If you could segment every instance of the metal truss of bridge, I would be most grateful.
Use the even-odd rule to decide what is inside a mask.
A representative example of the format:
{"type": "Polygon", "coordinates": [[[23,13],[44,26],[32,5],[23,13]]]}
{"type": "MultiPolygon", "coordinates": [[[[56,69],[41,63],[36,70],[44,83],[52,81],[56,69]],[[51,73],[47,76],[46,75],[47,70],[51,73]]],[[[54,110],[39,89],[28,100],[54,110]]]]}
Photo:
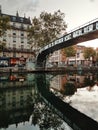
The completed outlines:
{"type": "Polygon", "coordinates": [[[56,40],[43,47],[40,51],[37,57],[36,62],[37,64],[36,65],[40,67],[45,67],[45,63],[47,58],[50,53],[54,53],[53,52],[63,48],[67,47],[83,42],[91,40],[98,38],[98,18],[96,19],[95,19],[83,25],[78,27],[79,28],[74,28],[76,29],[72,30],[56,40]]]}

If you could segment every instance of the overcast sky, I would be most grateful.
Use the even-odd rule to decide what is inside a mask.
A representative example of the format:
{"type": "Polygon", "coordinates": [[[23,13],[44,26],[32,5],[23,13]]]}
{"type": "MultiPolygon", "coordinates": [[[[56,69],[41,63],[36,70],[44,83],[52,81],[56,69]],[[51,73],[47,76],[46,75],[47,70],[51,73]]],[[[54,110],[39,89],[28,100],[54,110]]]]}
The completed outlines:
{"type": "Polygon", "coordinates": [[[91,20],[98,18],[98,0],[0,0],[0,3],[2,7],[2,12],[7,14],[14,15],[15,15],[18,10],[20,16],[24,16],[24,14],[28,17],[30,16],[32,19],[35,15],[36,16],[38,17],[41,12],[44,11],[53,13],[53,12],[58,10],[59,8],[61,11],[61,12],[65,13],[65,19],[64,19],[68,25],[68,29],[66,30],[70,30],[75,28],[91,20]]]}

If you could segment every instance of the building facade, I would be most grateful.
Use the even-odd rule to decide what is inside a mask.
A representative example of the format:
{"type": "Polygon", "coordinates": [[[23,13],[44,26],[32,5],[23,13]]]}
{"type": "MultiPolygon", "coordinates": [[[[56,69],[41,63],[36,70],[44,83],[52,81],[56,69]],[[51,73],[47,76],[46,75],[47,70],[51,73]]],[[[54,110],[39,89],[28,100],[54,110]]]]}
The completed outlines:
{"type": "Polygon", "coordinates": [[[49,57],[47,61],[47,67],[52,67],[52,66],[57,67],[57,66],[60,67],[64,65],[65,65],[66,60],[66,56],[64,52],[62,51],[64,50],[58,50],[49,55],[49,57]],[[49,66],[49,65],[50,65],[51,66],[49,66]]]}
{"type": "MultiPolygon", "coordinates": [[[[85,59],[84,55],[84,51],[86,47],[81,45],[77,45],[75,46],[76,52],[75,56],[70,57],[66,57],[66,55],[63,50],[59,50],[54,52],[54,53],[50,55],[48,59],[48,63],[46,64],[52,64],[54,66],[63,67],[67,65],[70,66],[78,66],[82,65],[83,66],[87,66],[92,65],[92,57],[89,59],[85,59]]],[[[52,67],[51,65],[50,67],[52,67]]],[[[96,51],[97,53],[97,50],[96,51]]]]}
{"type": "Polygon", "coordinates": [[[3,14],[1,8],[0,10],[0,15],[1,17],[5,17],[6,16],[10,18],[10,29],[6,31],[4,35],[1,38],[0,36],[0,41],[5,43],[6,45],[7,46],[3,47],[1,52],[0,53],[0,65],[2,66],[13,66],[17,64],[20,64],[24,62],[25,65],[25,61],[29,58],[32,57],[33,53],[33,51],[31,49],[28,39],[28,35],[27,30],[31,25],[31,23],[30,18],[22,17],[20,17],[17,11],[16,16],[13,15],[3,14]],[[6,62],[6,65],[5,64],[6,62]]]}

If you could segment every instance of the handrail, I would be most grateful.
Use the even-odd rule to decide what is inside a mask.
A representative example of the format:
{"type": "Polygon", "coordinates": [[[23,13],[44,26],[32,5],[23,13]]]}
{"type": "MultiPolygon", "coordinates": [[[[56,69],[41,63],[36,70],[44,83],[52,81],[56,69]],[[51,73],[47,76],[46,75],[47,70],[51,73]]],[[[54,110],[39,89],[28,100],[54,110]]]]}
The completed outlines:
{"type": "Polygon", "coordinates": [[[93,23],[94,22],[98,21],[98,18],[96,18],[92,20],[81,25],[67,32],[67,34],[77,30],[85,26],[93,23]]]}
{"type": "MultiPolygon", "coordinates": [[[[81,25],[67,32],[66,33],[66,34],[61,35],[63,36],[58,37],[58,39],[66,36],[67,35],[71,34],[71,33],[76,31],[84,27],[90,25],[88,24],[96,23],[94,22],[98,21],[98,18],[96,18],[92,20],[81,25]]],[[[41,53],[44,49],[45,51],[45,48],[47,45],[49,49],[49,44],[51,44],[51,41],[50,43],[46,45],[41,49],[39,53],[41,53]]],[[[54,39],[53,42],[55,41],[54,39]]],[[[47,49],[47,48],[46,47],[46,49],[47,49]]]]}

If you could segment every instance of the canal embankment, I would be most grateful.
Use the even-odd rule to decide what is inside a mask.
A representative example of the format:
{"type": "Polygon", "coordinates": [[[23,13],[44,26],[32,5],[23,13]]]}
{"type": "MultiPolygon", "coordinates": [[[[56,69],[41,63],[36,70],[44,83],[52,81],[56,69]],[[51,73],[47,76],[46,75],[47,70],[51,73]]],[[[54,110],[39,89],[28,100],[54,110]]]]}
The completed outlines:
{"type": "Polygon", "coordinates": [[[16,73],[20,72],[24,73],[28,73],[33,72],[31,73],[35,72],[33,73],[39,72],[37,73],[42,72],[76,72],[80,71],[85,72],[97,72],[98,71],[98,67],[93,66],[91,67],[88,66],[84,67],[86,66],[78,67],[69,66],[65,67],[61,67],[49,68],[40,68],[32,69],[28,69],[24,67],[18,67],[20,68],[14,67],[0,67],[0,72],[3,73],[16,73]]]}

